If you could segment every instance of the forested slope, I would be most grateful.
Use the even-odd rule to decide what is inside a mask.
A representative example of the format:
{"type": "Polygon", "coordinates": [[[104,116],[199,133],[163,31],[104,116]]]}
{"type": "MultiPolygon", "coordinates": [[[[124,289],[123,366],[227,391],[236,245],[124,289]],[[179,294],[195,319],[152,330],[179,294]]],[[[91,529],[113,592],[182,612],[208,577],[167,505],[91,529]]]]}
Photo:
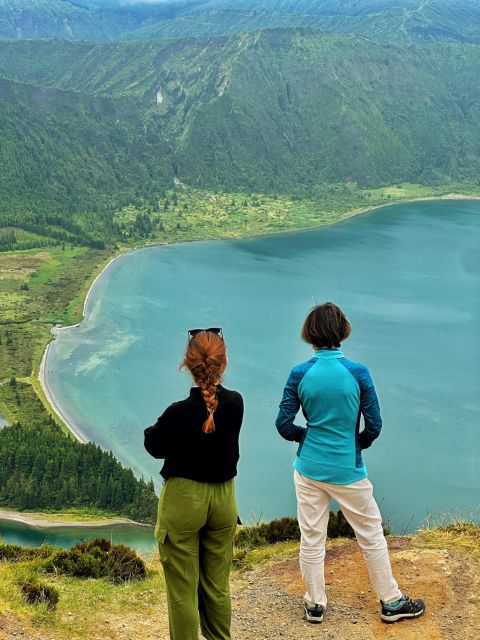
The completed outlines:
{"type": "Polygon", "coordinates": [[[0,123],[4,132],[0,145],[2,167],[0,210],[7,211],[38,211],[47,207],[55,211],[108,211],[142,194],[171,186],[173,177],[197,187],[310,195],[318,184],[352,182],[369,187],[405,181],[433,184],[454,180],[476,180],[479,174],[480,92],[476,79],[480,74],[480,48],[471,45],[441,44],[402,47],[381,45],[356,36],[339,36],[312,29],[284,29],[217,38],[198,38],[146,43],[78,44],[59,41],[0,43],[0,75],[2,80],[0,123]]]}
{"type": "Polygon", "coordinates": [[[128,517],[139,521],[153,523],[155,519],[157,500],[152,481],[137,480],[131,470],[123,468],[110,451],[106,452],[93,443],[82,444],[64,434],[54,423],[28,427],[17,424],[0,430],[0,506],[23,510],[61,509],[76,507],[93,507],[128,517]]]}
{"type": "MultiPolygon", "coordinates": [[[[136,478],[132,470],[124,468],[111,452],[104,451],[97,445],[91,442],[84,444],[63,431],[49,415],[29,384],[12,377],[0,384],[0,407],[8,406],[10,415],[15,418],[11,426],[0,429],[0,507],[27,510],[61,509],[74,507],[93,508],[151,523],[155,520],[157,500],[152,479],[148,482],[136,478]]],[[[2,339],[0,345],[4,348],[2,339]]]]}
{"type": "Polygon", "coordinates": [[[125,196],[130,197],[140,186],[144,189],[164,165],[166,176],[171,165],[164,162],[166,154],[161,141],[147,144],[143,132],[142,110],[133,98],[112,99],[108,96],[94,97],[87,94],[60,89],[46,88],[8,80],[0,80],[0,120],[2,132],[0,143],[0,161],[2,168],[0,175],[0,210],[5,219],[12,214],[16,220],[27,212],[51,214],[60,212],[69,215],[81,213],[83,218],[95,214],[98,231],[94,239],[100,239],[109,235],[99,213],[107,211],[125,196]]]}

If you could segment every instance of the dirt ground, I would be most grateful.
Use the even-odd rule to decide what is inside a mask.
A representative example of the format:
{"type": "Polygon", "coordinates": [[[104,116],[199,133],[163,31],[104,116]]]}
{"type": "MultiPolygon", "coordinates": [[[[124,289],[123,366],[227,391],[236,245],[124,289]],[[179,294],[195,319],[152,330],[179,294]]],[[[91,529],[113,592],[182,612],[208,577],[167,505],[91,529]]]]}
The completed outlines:
{"type": "Polygon", "coordinates": [[[302,618],[303,586],[296,559],[273,561],[250,572],[235,582],[233,591],[234,615],[233,637],[245,640],[308,640],[320,638],[327,640],[365,640],[394,638],[400,640],[480,640],[480,618],[477,613],[480,602],[480,563],[456,551],[442,549],[416,548],[406,538],[389,540],[394,574],[401,588],[412,597],[421,597],[426,601],[427,611],[421,618],[388,625],[382,623],[379,614],[379,604],[371,588],[361,554],[355,542],[350,541],[327,551],[325,570],[329,601],[323,623],[316,625],[308,623],[302,618]]]}
{"type": "MultiPolygon", "coordinates": [[[[323,623],[318,625],[309,624],[303,618],[302,602],[303,588],[296,557],[279,557],[248,571],[235,573],[232,580],[232,597],[233,611],[232,640],[390,640],[480,640],[480,562],[456,549],[433,548],[420,545],[407,538],[390,538],[389,542],[394,573],[402,589],[410,596],[424,598],[427,604],[427,612],[419,619],[388,625],[381,622],[379,615],[379,605],[368,581],[368,575],[356,543],[352,540],[332,547],[327,551],[326,568],[329,602],[323,623]]],[[[168,640],[168,628],[165,603],[163,599],[148,614],[129,616],[126,611],[121,619],[106,618],[95,636],[84,640],[168,640]]],[[[9,612],[0,612],[0,639],[54,640],[58,637],[53,629],[35,628],[30,621],[20,620],[9,612]]]]}

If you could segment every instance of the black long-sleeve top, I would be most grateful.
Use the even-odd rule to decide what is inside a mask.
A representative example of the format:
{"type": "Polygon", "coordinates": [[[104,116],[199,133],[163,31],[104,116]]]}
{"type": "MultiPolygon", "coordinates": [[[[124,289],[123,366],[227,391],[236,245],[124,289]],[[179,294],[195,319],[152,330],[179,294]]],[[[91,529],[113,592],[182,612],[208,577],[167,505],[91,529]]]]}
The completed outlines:
{"type": "Polygon", "coordinates": [[[214,415],[215,429],[212,433],[203,433],[202,426],[208,414],[201,390],[197,387],[192,388],[188,397],[181,401],[171,404],[159,418],[155,424],[145,429],[145,448],[156,459],[164,458],[165,462],[160,472],[164,479],[176,476],[203,482],[224,482],[236,476],[239,457],[239,434],[243,418],[243,398],[238,392],[229,390],[218,384],[217,391],[218,405],[214,415]]]}

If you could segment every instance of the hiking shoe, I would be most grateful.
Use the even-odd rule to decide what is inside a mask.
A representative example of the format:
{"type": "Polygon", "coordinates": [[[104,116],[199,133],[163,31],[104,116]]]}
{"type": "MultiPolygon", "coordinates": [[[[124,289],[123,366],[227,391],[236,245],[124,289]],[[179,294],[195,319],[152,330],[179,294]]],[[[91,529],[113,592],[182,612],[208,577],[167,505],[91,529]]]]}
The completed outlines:
{"type": "Polygon", "coordinates": [[[306,620],[311,623],[319,623],[323,622],[324,608],[322,605],[317,604],[313,606],[308,606],[306,603],[304,604],[306,620]]]}
{"type": "Polygon", "coordinates": [[[413,600],[407,596],[403,595],[396,606],[392,606],[381,601],[382,608],[381,613],[382,622],[393,623],[405,619],[416,618],[422,615],[426,608],[424,601],[420,599],[413,600]]]}

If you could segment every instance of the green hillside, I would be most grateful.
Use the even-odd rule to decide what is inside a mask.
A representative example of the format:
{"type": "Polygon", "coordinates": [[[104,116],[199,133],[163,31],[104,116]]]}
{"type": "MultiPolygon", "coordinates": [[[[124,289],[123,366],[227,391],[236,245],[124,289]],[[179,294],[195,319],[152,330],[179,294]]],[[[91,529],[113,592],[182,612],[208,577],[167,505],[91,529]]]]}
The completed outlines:
{"type": "MultiPolygon", "coordinates": [[[[113,100],[107,97],[97,98],[77,92],[43,88],[10,80],[0,80],[0,118],[2,133],[0,144],[0,161],[2,168],[0,175],[0,226],[11,226],[20,220],[29,225],[32,232],[42,233],[48,225],[61,225],[68,232],[67,236],[60,234],[57,239],[68,241],[71,233],[87,246],[101,246],[104,239],[110,235],[111,209],[120,206],[122,199],[131,200],[138,189],[145,190],[161,171],[166,156],[163,143],[158,141],[145,141],[141,111],[135,100],[125,98],[113,100]],[[144,155],[145,145],[149,153],[144,155]],[[56,214],[62,214],[60,221],[56,214]]],[[[171,170],[168,162],[166,172],[171,170]]]]}
{"type": "Polygon", "coordinates": [[[4,134],[0,143],[0,158],[5,169],[0,177],[0,212],[46,211],[97,212],[83,229],[98,239],[110,221],[97,216],[171,185],[174,175],[188,185],[203,188],[315,196],[316,189],[327,183],[355,183],[364,188],[408,181],[434,185],[451,181],[477,181],[479,173],[480,96],[476,79],[480,73],[480,48],[470,45],[448,44],[386,46],[355,36],[339,36],[312,29],[284,29],[222,37],[136,43],[91,44],[56,41],[0,43],[0,75],[9,80],[2,80],[0,120],[4,134]]]}

